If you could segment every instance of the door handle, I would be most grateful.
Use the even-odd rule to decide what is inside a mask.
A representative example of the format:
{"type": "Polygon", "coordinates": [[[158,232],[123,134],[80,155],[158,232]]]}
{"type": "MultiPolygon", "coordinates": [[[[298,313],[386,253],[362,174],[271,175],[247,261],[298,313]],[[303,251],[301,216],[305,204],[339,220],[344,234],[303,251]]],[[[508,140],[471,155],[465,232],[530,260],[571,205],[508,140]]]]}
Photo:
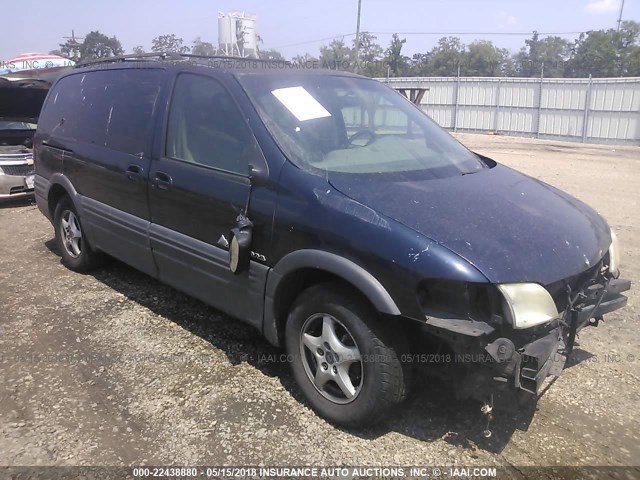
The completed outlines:
{"type": "Polygon", "coordinates": [[[153,179],[152,186],[156,187],[161,190],[170,190],[172,185],[172,177],[167,174],[163,172],[155,172],[153,179]]]}
{"type": "Polygon", "coordinates": [[[125,173],[127,177],[130,181],[137,182],[139,181],[144,170],[141,166],[134,164],[130,164],[127,168],[125,172],[125,173]]]}

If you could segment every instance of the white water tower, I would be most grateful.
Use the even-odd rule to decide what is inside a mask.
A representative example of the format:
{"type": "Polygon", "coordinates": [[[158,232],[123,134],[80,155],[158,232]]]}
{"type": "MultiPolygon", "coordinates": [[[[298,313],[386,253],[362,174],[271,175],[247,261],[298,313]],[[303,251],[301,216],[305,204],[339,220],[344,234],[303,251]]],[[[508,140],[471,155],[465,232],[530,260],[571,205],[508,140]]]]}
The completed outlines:
{"type": "Polygon", "coordinates": [[[259,38],[257,24],[257,15],[241,11],[235,11],[226,13],[218,12],[218,46],[220,51],[225,55],[247,57],[257,57],[259,38]]]}

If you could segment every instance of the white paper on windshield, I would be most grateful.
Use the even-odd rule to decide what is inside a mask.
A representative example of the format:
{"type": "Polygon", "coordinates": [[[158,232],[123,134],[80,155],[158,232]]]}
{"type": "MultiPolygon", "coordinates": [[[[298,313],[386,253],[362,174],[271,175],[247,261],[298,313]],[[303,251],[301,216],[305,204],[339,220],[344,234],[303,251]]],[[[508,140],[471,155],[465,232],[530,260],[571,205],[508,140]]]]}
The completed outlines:
{"type": "Polygon", "coordinates": [[[307,91],[302,86],[277,89],[271,92],[299,121],[303,121],[327,117],[332,115],[307,91]]]}

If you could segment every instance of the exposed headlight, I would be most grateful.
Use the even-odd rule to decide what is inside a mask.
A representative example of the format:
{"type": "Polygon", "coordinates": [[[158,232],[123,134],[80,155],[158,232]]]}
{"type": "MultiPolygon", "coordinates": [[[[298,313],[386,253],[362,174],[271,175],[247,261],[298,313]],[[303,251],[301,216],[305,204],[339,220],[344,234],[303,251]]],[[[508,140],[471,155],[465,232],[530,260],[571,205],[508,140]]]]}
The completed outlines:
{"type": "Polygon", "coordinates": [[[531,283],[519,283],[515,284],[507,284],[497,285],[504,298],[503,309],[507,322],[511,323],[514,329],[524,329],[543,324],[555,319],[559,316],[555,303],[547,290],[539,284],[531,283]]]}
{"type": "Polygon", "coordinates": [[[608,251],[609,257],[609,271],[613,276],[617,277],[620,263],[620,254],[618,240],[615,232],[611,229],[611,235],[612,241],[608,251]]]}
{"type": "Polygon", "coordinates": [[[473,319],[479,321],[491,321],[492,313],[500,310],[500,297],[496,291],[490,288],[490,284],[478,284],[447,280],[434,280],[423,280],[418,291],[418,300],[425,315],[446,318],[473,319]]]}

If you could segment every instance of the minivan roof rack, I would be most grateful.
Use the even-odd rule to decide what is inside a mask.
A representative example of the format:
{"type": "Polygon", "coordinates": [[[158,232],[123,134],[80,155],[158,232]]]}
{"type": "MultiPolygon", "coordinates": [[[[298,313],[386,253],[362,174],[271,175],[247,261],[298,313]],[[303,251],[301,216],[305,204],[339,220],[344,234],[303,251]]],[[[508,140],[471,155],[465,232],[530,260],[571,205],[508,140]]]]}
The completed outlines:
{"type": "MultiPolygon", "coordinates": [[[[193,59],[212,60],[229,60],[251,62],[271,62],[274,60],[255,58],[218,55],[201,55],[181,53],[171,52],[156,52],[152,53],[130,54],[110,57],[92,60],[76,64],[76,68],[91,66],[101,64],[124,62],[133,61],[161,61],[166,60],[175,61],[193,59]]],[[[289,64],[289,61],[283,60],[284,63],[289,64]]]]}

